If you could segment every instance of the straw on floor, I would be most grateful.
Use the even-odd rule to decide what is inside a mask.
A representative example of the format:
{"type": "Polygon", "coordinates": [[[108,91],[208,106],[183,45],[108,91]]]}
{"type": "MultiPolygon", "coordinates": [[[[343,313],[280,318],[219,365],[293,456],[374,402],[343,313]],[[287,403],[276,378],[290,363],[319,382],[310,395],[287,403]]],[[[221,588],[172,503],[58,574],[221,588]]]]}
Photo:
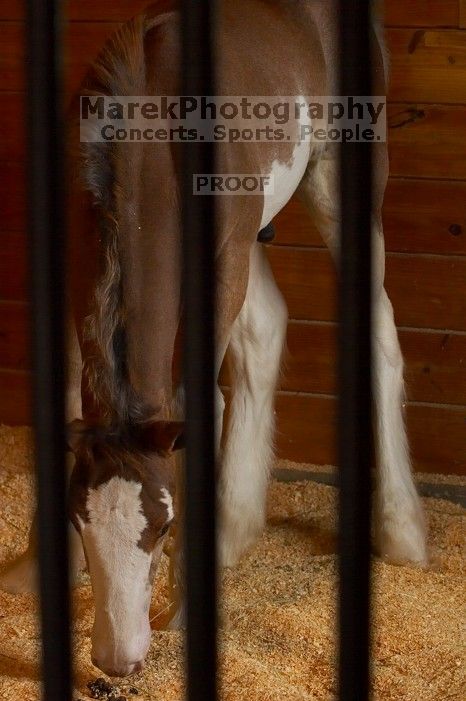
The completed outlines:
{"type": "MultiPolygon", "coordinates": [[[[223,574],[222,628],[220,636],[221,694],[222,701],[294,701],[329,700],[335,697],[335,636],[336,596],[335,489],[310,482],[285,484],[274,482],[270,489],[268,528],[259,542],[238,567],[223,574]]],[[[424,499],[429,522],[432,563],[428,571],[393,566],[374,560],[374,700],[379,701],[460,701],[465,697],[465,646],[464,629],[465,511],[455,504],[435,499],[424,499]]],[[[38,701],[40,697],[39,638],[36,621],[37,601],[33,595],[13,596],[0,592],[0,698],[10,701],[38,701]]],[[[0,428],[0,564],[24,549],[33,503],[30,436],[28,430],[0,428]]],[[[131,684],[138,688],[140,701],[177,701],[183,698],[183,646],[181,634],[155,630],[144,672],[120,684],[123,696],[131,684]]],[[[89,699],[87,683],[102,675],[90,662],[90,634],[93,618],[92,592],[85,574],[74,594],[75,699],[89,699]]],[[[166,561],[153,596],[152,616],[156,616],[165,606],[166,561]]]]}

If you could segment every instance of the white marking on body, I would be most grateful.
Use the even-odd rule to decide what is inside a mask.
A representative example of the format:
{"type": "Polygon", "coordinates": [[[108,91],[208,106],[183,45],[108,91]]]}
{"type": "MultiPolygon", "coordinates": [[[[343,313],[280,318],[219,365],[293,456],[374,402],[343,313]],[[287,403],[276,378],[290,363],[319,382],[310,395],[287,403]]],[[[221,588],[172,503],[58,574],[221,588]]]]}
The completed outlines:
{"type": "Polygon", "coordinates": [[[166,523],[172,521],[174,517],[173,500],[171,495],[167,489],[164,486],[161,490],[162,496],[160,500],[161,503],[166,506],[167,510],[167,518],[166,523]]]}
{"type": "Polygon", "coordinates": [[[145,657],[150,641],[150,630],[148,615],[151,597],[150,570],[153,556],[137,545],[148,523],[142,509],[141,496],[141,484],[118,477],[114,477],[96,489],[88,491],[87,506],[89,521],[82,524],[82,537],[89,564],[90,573],[95,600],[95,619],[92,637],[92,654],[101,669],[126,674],[130,673],[135,664],[145,657]]]}
{"type": "MultiPolygon", "coordinates": [[[[269,174],[273,177],[273,183],[272,194],[264,193],[264,208],[261,223],[259,228],[260,230],[269,224],[276,215],[280,212],[290,199],[295,192],[304,175],[309,161],[311,149],[311,145],[308,141],[296,142],[290,163],[286,163],[276,160],[272,163],[272,168],[269,174]]],[[[300,131],[303,126],[310,126],[311,122],[310,118],[305,114],[301,114],[301,118],[298,127],[300,131]]],[[[296,102],[302,103],[307,101],[301,96],[296,98],[296,102]]]]}

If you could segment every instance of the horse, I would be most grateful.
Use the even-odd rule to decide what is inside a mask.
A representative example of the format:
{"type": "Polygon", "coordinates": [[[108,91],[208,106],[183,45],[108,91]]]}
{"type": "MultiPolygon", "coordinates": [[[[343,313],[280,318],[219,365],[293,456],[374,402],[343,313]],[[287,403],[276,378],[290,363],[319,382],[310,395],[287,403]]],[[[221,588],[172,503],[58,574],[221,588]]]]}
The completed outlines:
{"type": "MultiPolygon", "coordinates": [[[[176,524],[175,546],[171,558],[172,609],[168,628],[183,626],[182,510],[175,505],[177,452],[183,447],[183,422],[177,413],[172,358],[183,309],[180,277],[180,161],[176,143],[79,143],[75,126],[70,131],[70,180],[75,183],[70,211],[70,269],[73,318],[69,331],[67,412],[70,452],[70,529],[73,574],[82,566],[84,550],[95,599],[95,619],[92,634],[92,661],[111,676],[126,676],[141,669],[149,648],[151,589],[168,531],[176,524]],[[86,221],[94,222],[90,234],[85,232],[86,221]],[[82,405],[87,392],[92,400],[82,405]]],[[[219,173],[274,175],[275,193],[219,197],[216,248],[216,373],[228,351],[232,370],[231,407],[218,454],[219,559],[222,566],[233,567],[260,535],[265,524],[267,487],[273,458],[274,399],[285,341],[288,312],[258,237],[295,192],[304,203],[336,261],[341,217],[338,201],[338,150],[335,145],[293,140],[289,142],[219,143],[217,149],[219,173]]],[[[220,0],[216,32],[218,92],[224,95],[333,95],[337,92],[338,12],[337,0],[220,0]]],[[[384,245],[381,210],[389,170],[386,144],[374,144],[374,200],[372,221],[374,254],[374,397],[376,409],[377,463],[375,550],[390,562],[425,565],[427,558],[425,522],[412,476],[403,412],[403,363],[392,307],[384,286],[384,245]]],[[[121,28],[103,50],[85,83],[86,96],[180,95],[180,16],[175,0],[160,0],[121,28]]],[[[1,575],[1,586],[12,591],[30,590],[35,579],[33,537],[27,552],[1,575]]],[[[388,68],[380,21],[375,16],[372,35],[376,91],[385,94],[388,68]]],[[[219,388],[216,405],[218,435],[222,433],[224,400],[219,388]]]]}

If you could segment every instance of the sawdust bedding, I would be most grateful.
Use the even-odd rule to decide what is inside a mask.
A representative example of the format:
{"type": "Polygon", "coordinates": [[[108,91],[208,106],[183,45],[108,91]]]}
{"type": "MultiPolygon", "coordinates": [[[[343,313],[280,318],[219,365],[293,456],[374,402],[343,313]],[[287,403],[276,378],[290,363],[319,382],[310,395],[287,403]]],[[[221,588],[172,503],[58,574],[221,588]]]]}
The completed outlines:
{"type": "MultiPolygon", "coordinates": [[[[268,527],[256,548],[236,568],[223,574],[222,629],[220,635],[221,697],[223,701],[294,701],[329,700],[335,697],[335,632],[336,600],[335,489],[315,483],[274,484],[270,491],[268,527]]],[[[458,506],[437,499],[424,499],[429,521],[432,563],[428,571],[391,566],[380,561],[374,562],[374,699],[386,701],[463,700],[465,691],[464,588],[464,539],[465,511],[458,506]]],[[[36,620],[37,605],[33,595],[13,596],[0,592],[0,698],[10,701],[37,701],[40,697],[39,638],[36,620]]],[[[0,563],[8,560],[24,549],[32,507],[31,448],[28,430],[0,428],[0,563]]],[[[183,647],[182,634],[155,630],[144,671],[120,684],[122,696],[134,685],[141,701],[176,701],[183,698],[183,647]]],[[[85,574],[74,594],[75,699],[89,699],[88,683],[103,675],[90,662],[90,635],[93,618],[92,593],[85,574]]],[[[153,596],[152,617],[164,609],[165,594],[163,574],[153,596]]]]}
{"type": "MultiPolygon", "coordinates": [[[[460,475],[454,474],[449,475],[443,474],[417,472],[415,478],[418,483],[454,486],[465,486],[466,481],[464,477],[460,475]]],[[[297,470],[301,472],[305,472],[321,474],[334,475],[336,471],[336,467],[329,465],[318,465],[298,463],[288,460],[282,459],[277,462],[277,467],[283,470],[297,470]]]]}

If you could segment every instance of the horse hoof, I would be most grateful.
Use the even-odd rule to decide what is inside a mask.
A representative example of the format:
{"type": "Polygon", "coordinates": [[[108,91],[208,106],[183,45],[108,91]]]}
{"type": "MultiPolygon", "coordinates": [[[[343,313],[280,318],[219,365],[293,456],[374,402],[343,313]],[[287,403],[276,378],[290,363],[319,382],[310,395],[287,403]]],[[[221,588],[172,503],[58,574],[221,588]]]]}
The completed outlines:
{"type": "Polygon", "coordinates": [[[409,564],[421,567],[427,567],[429,560],[428,556],[426,530],[422,513],[409,518],[405,518],[401,521],[389,519],[385,520],[380,526],[377,540],[376,553],[384,560],[392,564],[401,565],[409,564]]]}

